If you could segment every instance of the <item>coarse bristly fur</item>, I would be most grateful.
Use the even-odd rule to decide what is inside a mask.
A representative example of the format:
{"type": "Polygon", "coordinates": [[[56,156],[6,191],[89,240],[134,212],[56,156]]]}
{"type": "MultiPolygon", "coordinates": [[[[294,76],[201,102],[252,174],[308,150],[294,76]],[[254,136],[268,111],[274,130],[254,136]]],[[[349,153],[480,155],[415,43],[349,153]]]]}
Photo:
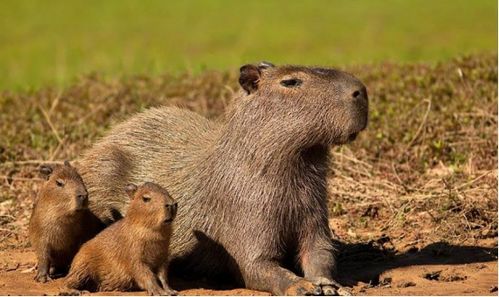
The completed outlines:
{"type": "Polygon", "coordinates": [[[335,268],[335,250],[328,225],[327,192],[328,150],[330,146],[343,144],[354,139],[367,125],[368,103],[366,88],[358,79],[339,70],[297,66],[277,66],[267,63],[241,66],[240,82],[242,89],[220,122],[211,121],[193,112],[171,107],[152,108],[136,115],[115,127],[85,154],[81,163],[81,171],[93,202],[90,207],[103,220],[111,222],[126,212],[127,202],[123,188],[127,183],[151,180],[168,189],[181,205],[173,234],[171,247],[172,269],[210,277],[226,272],[248,288],[267,291],[277,294],[335,294],[338,284],[332,279],[335,268]]]}
{"type": "Polygon", "coordinates": [[[44,165],[40,166],[40,172],[47,180],[40,189],[32,212],[29,227],[30,240],[38,259],[38,270],[34,280],[41,282],[45,282],[55,275],[67,272],[74,256],[82,244],[94,236],[104,227],[96,216],[91,213],[88,207],[88,194],[82,179],[74,167],[67,162],[63,165],[44,165]]]}
{"type": "Polygon", "coordinates": [[[75,293],[80,290],[102,291],[127,290],[137,288],[146,290],[150,295],[176,295],[176,292],[169,287],[167,279],[168,259],[168,251],[172,229],[172,224],[177,211],[177,205],[166,190],[156,184],[148,182],[138,187],[132,184],[128,185],[126,189],[132,201],[125,217],[100,233],[96,237],[84,244],[76,256],[72,264],[62,292],[69,294],[75,293]]]}

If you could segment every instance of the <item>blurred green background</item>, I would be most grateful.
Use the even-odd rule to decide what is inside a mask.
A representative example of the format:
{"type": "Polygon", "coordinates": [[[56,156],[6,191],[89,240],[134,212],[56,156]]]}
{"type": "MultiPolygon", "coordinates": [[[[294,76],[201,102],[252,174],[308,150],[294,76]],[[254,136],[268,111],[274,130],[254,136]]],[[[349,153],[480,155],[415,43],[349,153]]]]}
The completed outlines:
{"type": "Polygon", "coordinates": [[[231,1],[227,0],[195,1],[112,0],[104,1],[65,1],[61,0],[33,1],[2,0],[0,6],[0,89],[36,88],[48,84],[65,85],[78,75],[94,72],[109,76],[190,72],[197,72],[207,69],[231,69],[248,62],[266,60],[278,63],[342,65],[384,61],[407,62],[417,61],[434,62],[461,54],[497,51],[497,2],[493,0],[472,1],[468,0],[414,1],[399,0],[291,1],[231,1]]]}

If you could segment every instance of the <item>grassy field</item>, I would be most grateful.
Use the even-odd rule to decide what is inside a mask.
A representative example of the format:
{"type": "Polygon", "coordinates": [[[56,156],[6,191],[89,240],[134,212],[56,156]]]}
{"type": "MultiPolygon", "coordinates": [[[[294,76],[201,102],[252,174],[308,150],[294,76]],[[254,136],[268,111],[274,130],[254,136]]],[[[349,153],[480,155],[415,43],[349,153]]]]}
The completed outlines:
{"type": "Polygon", "coordinates": [[[408,62],[421,61],[436,62],[462,54],[497,50],[497,2],[492,0],[451,0],[431,1],[415,0],[331,1],[325,0],[303,1],[139,1],[135,0],[85,1],[22,1],[6,0],[0,2],[0,89],[36,88],[50,84],[67,87],[76,76],[96,72],[111,77],[139,74],[156,75],[166,73],[199,72],[205,69],[233,70],[244,62],[266,59],[278,63],[345,65],[386,61],[408,62]]]}

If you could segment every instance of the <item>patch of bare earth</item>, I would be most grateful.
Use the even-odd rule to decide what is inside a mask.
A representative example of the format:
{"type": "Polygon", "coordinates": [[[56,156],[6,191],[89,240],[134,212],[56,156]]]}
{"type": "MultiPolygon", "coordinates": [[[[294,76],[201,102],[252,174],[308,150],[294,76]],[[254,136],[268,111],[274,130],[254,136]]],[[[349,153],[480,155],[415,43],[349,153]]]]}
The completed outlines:
{"type": "MultiPolygon", "coordinates": [[[[344,285],[350,287],[353,294],[358,295],[497,295],[497,267],[495,242],[480,242],[480,246],[455,246],[444,244],[436,244],[428,246],[422,250],[411,250],[404,253],[392,253],[375,244],[342,244],[343,252],[339,262],[339,272],[338,280],[344,285]]],[[[63,277],[44,284],[34,282],[36,259],[34,253],[29,249],[15,249],[0,252],[0,295],[57,295],[63,282],[63,277]]],[[[170,284],[182,295],[268,295],[270,293],[237,288],[219,289],[201,281],[187,282],[183,280],[173,279],[170,284]]],[[[84,295],[145,295],[145,292],[98,292],[84,295]]]]}

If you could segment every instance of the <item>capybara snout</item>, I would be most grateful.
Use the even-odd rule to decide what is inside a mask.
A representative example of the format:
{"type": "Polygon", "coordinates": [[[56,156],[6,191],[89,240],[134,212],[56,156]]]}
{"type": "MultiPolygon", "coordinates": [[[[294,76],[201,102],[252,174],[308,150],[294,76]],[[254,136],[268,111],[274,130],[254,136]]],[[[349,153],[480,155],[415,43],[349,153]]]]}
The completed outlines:
{"type": "MultiPolygon", "coordinates": [[[[340,144],[352,141],[356,138],[357,134],[366,128],[368,121],[368,96],[366,87],[361,81],[352,75],[342,71],[331,69],[320,69],[316,71],[329,80],[329,86],[330,94],[326,98],[324,105],[325,116],[330,119],[324,123],[323,129],[330,129],[329,134],[334,136],[329,138],[328,144],[340,144]],[[334,131],[337,131],[335,135],[334,131]]],[[[325,81],[323,85],[328,85],[325,81]]]]}
{"type": "Polygon", "coordinates": [[[172,222],[175,218],[177,213],[177,209],[178,205],[177,202],[173,202],[175,203],[169,203],[165,204],[165,222],[168,223],[172,222]]]}
{"type": "Polygon", "coordinates": [[[77,194],[75,199],[76,207],[77,210],[88,208],[88,193],[84,192],[85,193],[79,193],[77,194]]]}
{"type": "MultiPolygon", "coordinates": [[[[367,127],[368,119],[368,96],[366,87],[362,82],[355,77],[347,73],[341,71],[337,71],[341,74],[338,84],[339,96],[346,104],[345,108],[347,112],[347,114],[350,118],[343,123],[347,124],[343,126],[345,131],[343,139],[340,140],[339,143],[349,142],[355,140],[357,134],[367,127]]],[[[334,112],[338,111],[332,110],[334,112]]]]}
{"type": "Polygon", "coordinates": [[[357,88],[351,95],[350,99],[353,106],[352,117],[354,121],[350,128],[351,130],[348,134],[347,142],[355,140],[357,134],[366,128],[368,123],[368,96],[366,88],[361,82],[356,79],[357,83],[356,82],[357,88]]]}

